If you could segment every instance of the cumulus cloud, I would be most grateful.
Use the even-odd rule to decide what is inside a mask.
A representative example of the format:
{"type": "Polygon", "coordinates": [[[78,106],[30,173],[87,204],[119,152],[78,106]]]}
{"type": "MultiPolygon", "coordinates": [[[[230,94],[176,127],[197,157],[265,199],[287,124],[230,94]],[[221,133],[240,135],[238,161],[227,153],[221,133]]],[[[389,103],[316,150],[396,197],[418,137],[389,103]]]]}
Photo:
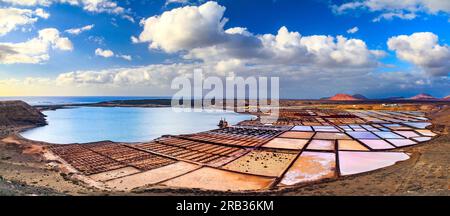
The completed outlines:
{"type": "Polygon", "coordinates": [[[139,38],[135,37],[136,36],[131,36],[130,39],[133,44],[135,44],[140,43],[139,38]]]}
{"type": "Polygon", "coordinates": [[[100,56],[105,58],[109,58],[113,56],[114,56],[114,52],[110,50],[104,50],[100,48],[97,48],[95,51],[95,55],[100,56]]]}
{"type": "Polygon", "coordinates": [[[225,59],[235,59],[240,60],[242,64],[250,63],[275,64],[319,64],[324,66],[369,67],[377,64],[377,58],[383,56],[383,52],[378,50],[369,50],[364,41],[357,39],[351,39],[340,36],[335,37],[319,35],[303,36],[298,32],[291,32],[285,27],[281,27],[276,35],[270,34],[256,35],[241,27],[236,27],[224,30],[224,26],[227,21],[223,16],[226,8],[215,2],[208,2],[198,6],[187,6],[167,11],[161,15],[148,18],[142,21],[143,30],[139,37],[139,42],[149,42],[149,49],[159,49],[169,53],[184,52],[184,59],[200,59],[207,62],[219,62],[225,59]]]}
{"type": "Polygon", "coordinates": [[[38,32],[38,37],[29,40],[25,42],[17,43],[0,43],[0,64],[11,64],[22,63],[35,64],[40,63],[49,59],[49,50],[52,49],[65,51],[69,51],[73,50],[73,46],[71,42],[68,38],[60,36],[60,32],[54,28],[46,28],[48,29],[43,29],[38,32]]]}
{"type": "Polygon", "coordinates": [[[347,30],[348,35],[349,34],[353,34],[359,31],[359,28],[356,26],[352,28],[347,30]]]}
{"type": "Polygon", "coordinates": [[[412,19],[416,18],[418,13],[435,14],[441,13],[449,15],[450,11],[450,1],[440,0],[412,0],[402,1],[380,0],[356,0],[339,5],[333,5],[333,9],[335,13],[341,14],[347,12],[351,10],[361,9],[365,9],[374,12],[380,12],[381,14],[372,21],[379,21],[383,19],[389,20],[394,18],[407,19],[412,19]]]}
{"type": "Polygon", "coordinates": [[[86,11],[96,13],[101,13],[103,12],[115,14],[123,14],[126,10],[122,7],[118,6],[117,2],[110,0],[0,0],[0,2],[8,3],[13,5],[26,6],[49,6],[55,3],[61,3],[73,5],[82,7],[86,11]]]}
{"type": "Polygon", "coordinates": [[[117,55],[117,57],[130,61],[132,61],[132,56],[130,55],[117,55]]]}
{"type": "Polygon", "coordinates": [[[440,45],[438,41],[438,36],[430,32],[420,32],[410,35],[403,35],[392,37],[387,42],[389,49],[395,51],[398,58],[412,63],[423,69],[426,72],[431,75],[438,76],[447,76],[450,71],[450,48],[447,44],[440,45]]]}
{"type": "Polygon", "coordinates": [[[107,50],[109,49],[104,50],[100,48],[97,48],[95,51],[95,55],[100,56],[106,58],[116,57],[117,58],[121,58],[125,60],[132,61],[132,59],[133,59],[131,55],[117,54],[116,54],[111,50],[107,50]]]}
{"type": "Polygon", "coordinates": [[[174,3],[181,4],[185,4],[189,3],[189,0],[166,0],[165,6],[166,5],[172,4],[174,3]]]}
{"type": "Polygon", "coordinates": [[[43,9],[39,8],[35,10],[26,9],[10,8],[0,8],[0,36],[3,36],[10,32],[14,30],[19,26],[29,25],[34,23],[40,18],[47,19],[50,15],[46,12],[43,9]]]}
{"type": "Polygon", "coordinates": [[[215,2],[208,2],[200,6],[188,6],[167,11],[159,16],[154,16],[141,21],[141,25],[143,25],[144,29],[139,38],[141,42],[150,42],[150,48],[157,49],[161,49],[167,52],[173,52],[211,45],[218,43],[223,39],[223,27],[226,21],[222,19],[225,8],[219,5],[215,2]]]}
{"type": "Polygon", "coordinates": [[[68,29],[64,32],[70,33],[68,34],[78,35],[82,33],[83,32],[91,30],[94,26],[94,24],[90,24],[92,25],[87,25],[83,27],[79,28],[74,28],[68,29]]]}
{"type": "Polygon", "coordinates": [[[147,66],[132,68],[125,68],[109,69],[97,71],[77,71],[60,74],[55,80],[58,85],[107,85],[122,86],[133,85],[150,86],[169,87],[171,82],[174,77],[189,73],[191,73],[196,68],[201,67],[201,65],[193,64],[156,64],[147,66]]]}
{"type": "MultiPolygon", "coordinates": [[[[237,62],[230,61],[221,66],[239,67],[239,72],[235,76],[252,76],[256,73],[262,76],[280,76],[281,96],[293,98],[318,98],[331,95],[337,92],[360,93],[370,97],[386,97],[386,92],[395,92],[396,96],[407,96],[417,93],[431,90],[442,89],[441,96],[449,94],[450,84],[448,77],[423,77],[419,71],[412,73],[402,71],[379,73],[363,68],[325,68],[313,66],[307,67],[268,65],[241,65],[237,62]]],[[[148,91],[154,94],[169,95],[175,92],[170,89],[171,80],[179,76],[190,77],[195,69],[203,69],[205,76],[220,75],[213,64],[203,63],[177,63],[175,64],[160,64],[127,68],[112,68],[101,70],[66,72],[50,79],[42,77],[32,77],[21,79],[12,79],[0,80],[1,94],[20,94],[54,94],[55,90],[60,94],[76,95],[85,94],[90,95],[100,93],[110,95],[148,95],[148,91]]]]}

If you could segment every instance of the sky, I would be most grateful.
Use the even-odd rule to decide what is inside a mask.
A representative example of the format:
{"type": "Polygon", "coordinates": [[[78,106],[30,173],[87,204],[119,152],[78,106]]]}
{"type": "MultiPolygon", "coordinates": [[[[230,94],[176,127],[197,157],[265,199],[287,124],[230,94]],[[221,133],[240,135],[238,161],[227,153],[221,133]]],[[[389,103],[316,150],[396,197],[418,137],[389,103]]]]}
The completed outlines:
{"type": "Polygon", "coordinates": [[[380,98],[398,96],[408,97],[421,93],[427,93],[437,97],[450,96],[450,0],[350,0],[346,1],[330,0],[222,0],[216,1],[190,0],[0,0],[0,96],[124,96],[171,96],[176,90],[170,89],[173,78],[181,76],[189,77],[195,69],[202,69],[205,76],[280,77],[280,94],[282,98],[321,98],[339,93],[362,94],[370,98],[380,98]]]}

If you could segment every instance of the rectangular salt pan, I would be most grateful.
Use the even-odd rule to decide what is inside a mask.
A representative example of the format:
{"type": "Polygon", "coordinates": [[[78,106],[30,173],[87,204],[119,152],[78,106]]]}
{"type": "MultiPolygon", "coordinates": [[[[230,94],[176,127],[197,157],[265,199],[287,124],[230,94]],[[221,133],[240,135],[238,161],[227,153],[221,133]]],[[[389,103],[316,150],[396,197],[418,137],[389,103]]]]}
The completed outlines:
{"type": "Polygon", "coordinates": [[[359,152],[339,151],[339,161],[340,171],[341,175],[349,175],[361,173],[371,171],[393,165],[399,161],[403,161],[409,159],[409,157],[407,154],[400,152],[359,152]]]}
{"type": "Polygon", "coordinates": [[[358,141],[360,141],[371,148],[371,149],[378,150],[391,149],[395,148],[395,147],[391,145],[387,142],[381,139],[362,139],[358,141]]]}
{"type": "Polygon", "coordinates": [[[308,152],[304,151],[300,156],[293,164],[283,177],[280,183],[280,186],[285,186],[294,185],[299,183],[315,181],[327,178],[331,178],[335,177],[335,153],[312,152],[308,152]]]}
{"type": "Polygon", "coordinates": [[[286,149],[299,150],[303,149],[303,148],[306,144],[309,141],[306,139],[297,139],[279,138],[275,138],[267,143],[262,147],[271,148],[286,149]]]}
{"type": "Polygon", "coordinates": [[[313,131],[311,127],[312,126],[296,126],[290,130],[294,131],[313,131]]]}
{"type": "Polygon", "coordinates": [[[311,141],[307,148],[307,149],[312,150],[327,150],[332,151],[335,149],[335,145],[334,140],[319,140],[315,139],[311,141]]]}
{"type": "Polygon", "coordinates": [[[275,179],[273,178],[257,176],[245,174],[238,173],[222,170],[206,167],[200,169],[173,179],[167,181],[160,184],[167,186],[179,188],[194,188],[210,190],[231,191],[253,190],[257,190],[264,189],[268,188],[275,179]]]}
{"type": "Polygon", "coordinates": [[[356,139],[380,139],[377,136],[370,132],[347,132],[349,135],[356,139]]]}
{"type": "Polygon", "coordinates": [[[317,132],[315,136],[314,135],[314,139],[328,139],[332,140],[345,139],[351,139],[350,137],[343,133],[333,133],[321,132],[317,132]]]}
{"type": "Polygon", "coordinates": [[[339,130],[332,126],[313,126],[313,127],[315,131],[326,132],[339,132],[339,130]]]}
{"type": "Polygon", "coordinates": [[[265,176],[276,177],[280,176],[288,167],[298,154],[282,153],[281,152],[263,151],[255,150],[251,152],[224,166],[223,168],[228,170],[232,170],[238,172],[259,175],[265,176]]]}
{"type": "Polygon", "coordinates": [[[416,142],[408,139],[387,139],[387,141],[388,141],[397,147],[401,147],[413,145],[417,144],[416,142]]]}
{"type": "Polygon", "coordinates": [[[286,138],[303,139],[307,139],[311,138],[314,134],[314,132],[304,132],[292,131],[289,131],[285,132],[278,137],[282,138],[286,138]]]}
{"type": "Polygon", "coordinates": [[[419,135],[413,131],[393,131],[396,133],[404,137],[409,138],[415,137],[419,137],[419,135]]]}
{"type": "Polygon", "coordinates": [[[420,142],[424,142],[428,141],[432,139],[431,137],[414,137],[413,139],[416,141],[420,142]]]}
{"type": "Polygon", "coordinates": [[[428,122],[406,122],[403,124],[405,124],[412,127],[420,129],[424,129],[428,126],[432,124],[428,122]]]}
{"type": "Polygon", "coordinates": [[[436,134],[429,130],[416,130],[417,132],[425,136],[436,136],[436,134]]]}
{"type": "Polygon", "coordinates": [[[338,146],[339,150],[346,150],[363,151],[369,151],[369,149],[361,144],[354,140],[338,140],[338,146]]]}
{"type": "Polygon", "coordinates": [[[390,132],[373,132],[377,135],[382,138],[387,139],[401,139],[404,138],[394,133],[390,132]]]}

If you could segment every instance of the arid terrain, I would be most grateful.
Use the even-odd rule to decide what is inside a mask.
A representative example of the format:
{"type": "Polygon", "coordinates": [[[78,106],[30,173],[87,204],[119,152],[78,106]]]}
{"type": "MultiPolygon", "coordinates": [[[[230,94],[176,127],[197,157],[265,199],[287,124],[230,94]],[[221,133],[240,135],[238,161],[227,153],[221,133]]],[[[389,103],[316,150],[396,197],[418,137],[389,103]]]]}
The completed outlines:
{"type": "MultiPolygon", "coordinates": [[[[311,107],[339,109],[409,111],[416,110],[424,112],[433,124],[431,129],[439,134],[437,138],[416,146],[404,148],[405,152],[412,153],[410,159],[382,169],[366,173],[344,177],[337,180],[326,180],[318,183],[301,185],[272,191],[252,192],[219,192],[188,189],[173,189],[166,187],[139,188],[129,192],[111,192],[92,187],[68,170],[61,170],[58,161],[44,157],[48,144],[27,140],[15,135],[17,132],[26,128],[38,126],[44,124],[42,115],[33,108],[24,103],[16,102],[1,102],[0,123],[1,130],[0,153],[0,195],[121,195],[125,194],[130,195],[450,195],[450,182],[449,177],[450,165],[450,106],[444,102],[422,102],[418,103],[410,102],[404,104],[388,106],[378,103],[355,102],[323,103],[285,100],[281,104],[283,108],[288,109],[303,107],[311,107]]],[[[232,169],[240,170],[249,168],[237,163],[232,169]]],[[[263,164],[263,166],[271,166],[275,164],[263,164]]],[[[284,155],[281,159],[287,159],[284,155]]],[[[260,168],[255,169],[259,172],[260,168]]]]}

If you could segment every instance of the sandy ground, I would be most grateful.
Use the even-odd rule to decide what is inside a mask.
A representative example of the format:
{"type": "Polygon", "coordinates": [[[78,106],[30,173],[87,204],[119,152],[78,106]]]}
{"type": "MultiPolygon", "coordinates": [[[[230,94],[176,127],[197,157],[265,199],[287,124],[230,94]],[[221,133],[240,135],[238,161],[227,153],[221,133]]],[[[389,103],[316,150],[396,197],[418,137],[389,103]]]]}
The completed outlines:
{"type": "Polygon", "coordinates": [[[41,157],[42,151],[42,146],[37,145],[33,145],[29,143],[23,143],[19,145],[19,142],[13,138],[9,137],[1,140],[0,143],[0,195],[77,195],[96,194],[102,192],[84,187],[81,183],[70,180],[67,175],[61,173],[50,166],[51,161],[46,161],[41,157]]]}
{"type": "MultiPolygon", "coordinates": [[[[295,195],[420,195],[450,195],[450,137],[448,133],[450,126],[450,107],[430,114],[434,124],[433,129],[443,133],[437,138],[423,144],[405,149],[412,154],[410,159],[380,170],[353,176],[346,177],[337,181],[326,182],[273,191],[240,193],[212,192],[189,189],[176,189],[163,187],[150,189],[139,189],[128,195],[295,195]]],[[[87,187],[81,183],[70,178],[70,174],[61,174],[49,165],[53,161],[46,161],[41,157],[42,149],[30,142],[21,140],[17,142],[12,138],[4,140],[4,136],[0,141],[0,195],[124,195],[119,193],[110,193],[87,187]]]]}

